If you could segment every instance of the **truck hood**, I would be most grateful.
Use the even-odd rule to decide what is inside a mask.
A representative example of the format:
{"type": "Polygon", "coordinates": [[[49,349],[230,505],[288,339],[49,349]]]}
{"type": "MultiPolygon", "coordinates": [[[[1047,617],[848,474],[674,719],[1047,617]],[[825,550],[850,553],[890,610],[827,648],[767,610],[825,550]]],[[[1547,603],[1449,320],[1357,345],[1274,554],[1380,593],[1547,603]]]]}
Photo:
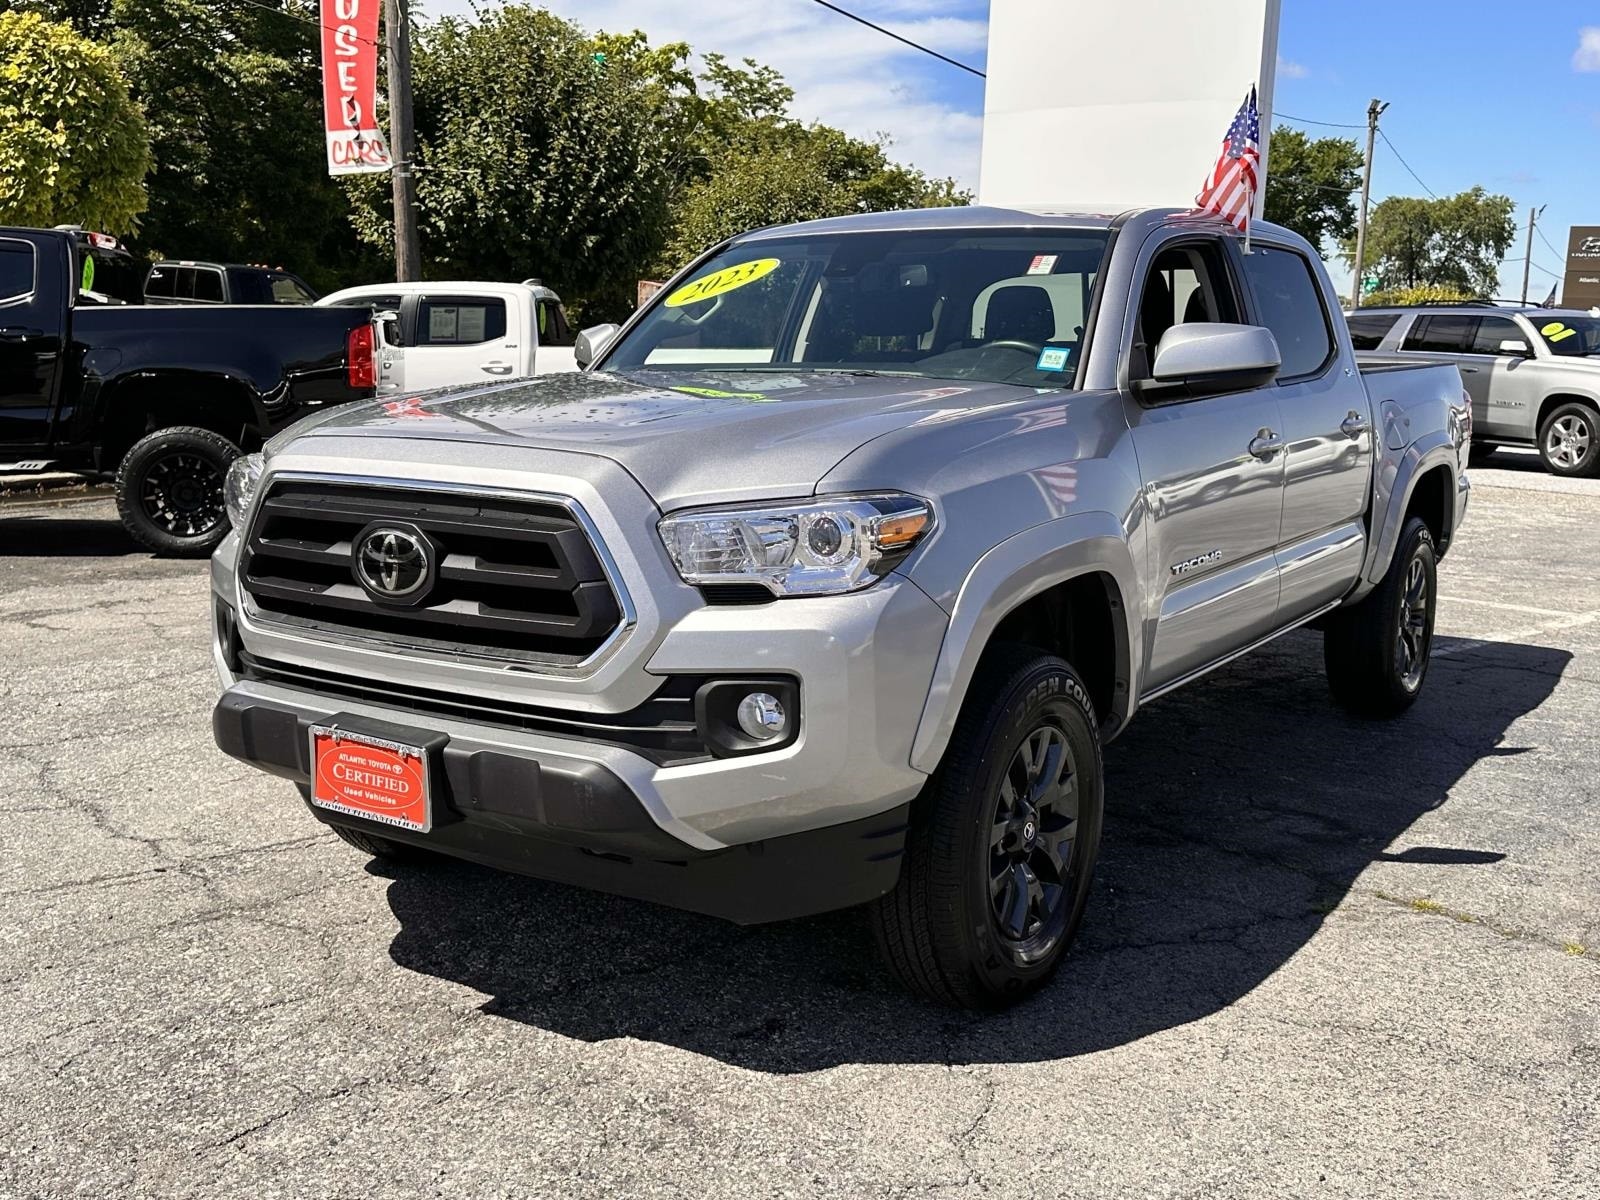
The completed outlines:
{"type": "MultiPolygon", "coordinates": [[[[664,509],[729,500],[809,494],[834,465],[873,438],[917,423],[950,420],[974,409],[1036,400],[1038,389],[1016,385],[871,375],[761,371],[699,372],[639,370],[627,374],[588,372],[550,375],[485,387],[451,389],[339,407],[300,424],[275,440],[273,451],[300,437],[349,436],[522,445],[606,457],[629,471],[664,509]]],[[[390,458],[404,457],[397,445],[390,458]]]]}

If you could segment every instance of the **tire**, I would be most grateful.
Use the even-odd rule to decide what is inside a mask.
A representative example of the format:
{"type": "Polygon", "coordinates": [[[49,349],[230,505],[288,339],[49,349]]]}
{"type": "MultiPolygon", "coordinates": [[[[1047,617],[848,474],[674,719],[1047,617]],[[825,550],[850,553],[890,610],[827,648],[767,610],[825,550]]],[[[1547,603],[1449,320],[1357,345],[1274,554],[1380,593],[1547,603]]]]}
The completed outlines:
{"type": "Polygon", "coordinates": [[[1028,647],[1004,646],[992,652],[974,679],[944,761],[914,802],[900,880],[893,891],[873,904],[870,915],[879,949],[888,968],[908,989],[934,1002],[968,1008],[997,1008],[1013,1003],[1045,984],[1059,966],[1081,923],[1099,843],[1103,816],[1103,772],[1098,726],[1086,688],[1066,662],[1028,647]],[[1039,768],[1028,778],[1029,759],[1039,768]],[[1022,803],[1029,792],[1037,805],[1022,803]]]}
{"type": "Polygon", "coordinates": [[[1573,402],[1559,405],[1550,411],[1540,426],[1538,445],[1540,456],[1547,470],[1557,476],[1591,478],[1600,476],[1600,413],[1588,405],[1573,402]]]}
{"type": "Polygon", "coordinates": [[[1432,535],[1420,517],[1410,517],[1403,529],[1393,560],[1379,585],[1355,606],[1334,611],[1324,628],[1324,659],[1329,685],[1336,702],[1354,714],[1374,718],[1389,718],[1404,712],[1416,700],[1426,679],[1437,608],[1436,554],[1432,535]]]}
{"type": "Polygon", "coordinates": [[[1469,466],[1486,466],[1498,448],[1496,445],[1486,445],[1473,441],[1469,447],[1469,466]]]}
{"type": "Polygon", "coordinates": [[[134,444],[122,459],[116,478],[116,500],[123,525],[138,542],[159,555],[174,557],[203,557],[209,555],[228,533],[229,523],[223,501],[223,482],[229,466],[240,454],[239,448],[222,436],[203,428],[178,426],[151,433],[134,444]]]}

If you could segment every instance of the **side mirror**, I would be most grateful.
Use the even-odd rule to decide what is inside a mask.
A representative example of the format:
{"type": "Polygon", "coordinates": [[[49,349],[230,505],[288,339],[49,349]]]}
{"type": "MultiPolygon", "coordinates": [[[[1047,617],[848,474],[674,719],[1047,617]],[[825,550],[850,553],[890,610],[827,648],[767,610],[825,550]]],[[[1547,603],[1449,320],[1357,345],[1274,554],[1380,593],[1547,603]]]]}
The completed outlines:
{"type": "Polygon", "coordinates": [[[620,329],[617,324],[605,323],[588,328],[578,333],[574,343],[574,356],[577,366],[582,369],[588,368],[591,364],[615,338],[620,329]]]}
{"type": "Polygon", "coordinates": [[[1512,355],[1526,357],[1531,357],[1531,349],[1526,341],[1519,339],[1507,339],[1501,341],[1498,346],[1497,353],[1505,355],[1512,355]]]}
{"type": "Polygon", "coordinates": [[[383,343],[390,347],[400,347],[403,340],[401,332],[399,313],[393,310],[383,310],[374,313],[374,322],[378,330],[383,343]]]}
{"type": "Polygon", "coordinates": [[[1281,356],[1273,333],[1262,326],[1199,322],[1175,326],[1163,335],[1154,355],[1150,380],[1136,381],[1135,390],[1151,399],[1173,399],[1251,389],[1269,384],[1276,376],[1281,365],[1281,356]]]}

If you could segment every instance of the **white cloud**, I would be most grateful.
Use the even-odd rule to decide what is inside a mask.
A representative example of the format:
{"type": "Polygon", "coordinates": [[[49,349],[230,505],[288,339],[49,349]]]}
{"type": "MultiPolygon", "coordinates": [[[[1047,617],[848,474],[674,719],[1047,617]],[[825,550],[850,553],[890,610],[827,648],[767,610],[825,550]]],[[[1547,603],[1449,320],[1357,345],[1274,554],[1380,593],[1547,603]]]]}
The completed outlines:
{"type": "Polygon", "coordinates": [[[1293,79],[1302,79],[1308,77],[1310,73],[1309,68],[1302,64],[1279,55],[1276,64],[1277,75],[1282,78],[1293,79]]]}
{"type": "MultiPolygon", "coordinates": [[[[976,188],[981,134],[981,88],[962,89],[974,97],[969,108],[942,98],[938,73],[952,73],[951,83],[981,83],[948,65],[814,4],[778,4],[756,0],[544,0],[544,6],[592,31],[643,30],[654,44],[682,40],[700,53],[719,52],[734,60],[749,57],[778,69],[795,92],[792,114],[803,121],[823,121],[860,138],[886,134],[892,141],[891,157],[938,177],[951,176],[965,186],[976,188]]],[[[962,15],[962,0],[860,0],[852,11],[981,71],[987,44],[987,21],[962,15]]],[[[469,0],[437,0],[426,7],[431,16],[469,12],[469,0]]]]}
{"type": "Polygon", "coordinates": [[[1600,26],[1586,26],[1579,29],[1579,45],[1572,58],[1572,67],[1577,72],[1600,72],[1600,26]]]}

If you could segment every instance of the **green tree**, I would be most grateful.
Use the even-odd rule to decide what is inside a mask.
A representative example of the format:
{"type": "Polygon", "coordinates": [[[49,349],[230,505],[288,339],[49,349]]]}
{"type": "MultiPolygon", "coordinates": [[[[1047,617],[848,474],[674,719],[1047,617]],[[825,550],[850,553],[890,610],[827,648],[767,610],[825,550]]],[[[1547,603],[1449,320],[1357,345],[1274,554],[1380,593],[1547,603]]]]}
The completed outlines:
{"type": "MultiPolygon", "coordinates": [[[[1369,218],[1363,273],[1378,277],[1380,291],[1427,286],[1444,287],[1469,296],[1491,297],[1498,288],[1498,267],[1515,237],[1514,203],[1508,196],[1488,194],[1481,186],[1454,195],[1435,199],[1390,196],[1375,207],[1369,218]]],[[[1344,240],[1343,251],[1347,262],[1354,262],[1354,236],[1344,240]]]]}
{"type": "Polygon", "coordinates": [[[916,170],[889,162],[884,141],[864,142],[824,125],[758,124],[738,134],[714,155],[705,178],[689,186],[677,207],[674,230],[664,266],[672,270],[711,245],[751,228],[859,212],[966,204],[971,198],[950,180],[931,180],[916,170]]]}
{"type": "Polygon", "coordinates": [[[1263,212],[1267,220],[1293,229],[1321,251],[1326,241],[1343,239],[1354,233],[1363,157],[1354,140],[1334,137],[1310,138],[1304,131],[1280,125],[1272,133],[1263,212]]]}
{"type": "Polygon", "coordinates": [[[320,52],[314,0],[277,0],[279,8],[201,0],[113,0],[114,49],[148,115],[155,166],[149,181],[150,205],[137,245],[154,255],[233,261],[263,261],[295,270],[323,289],[382,275],[388,256],[361,244],[350,223],[348,200],[326,171],[321,106],[320,52]]]}
{"type": "Polygon", "coordinates": [[[85,39],[69,25],[48,21],[37,12],[0,12],[0,126],[0,223],[40,226],[70,222],[121,233],[130,232],[147,203],[144,181],[151,159],[145,121],[109,51],[85,39]]]}

